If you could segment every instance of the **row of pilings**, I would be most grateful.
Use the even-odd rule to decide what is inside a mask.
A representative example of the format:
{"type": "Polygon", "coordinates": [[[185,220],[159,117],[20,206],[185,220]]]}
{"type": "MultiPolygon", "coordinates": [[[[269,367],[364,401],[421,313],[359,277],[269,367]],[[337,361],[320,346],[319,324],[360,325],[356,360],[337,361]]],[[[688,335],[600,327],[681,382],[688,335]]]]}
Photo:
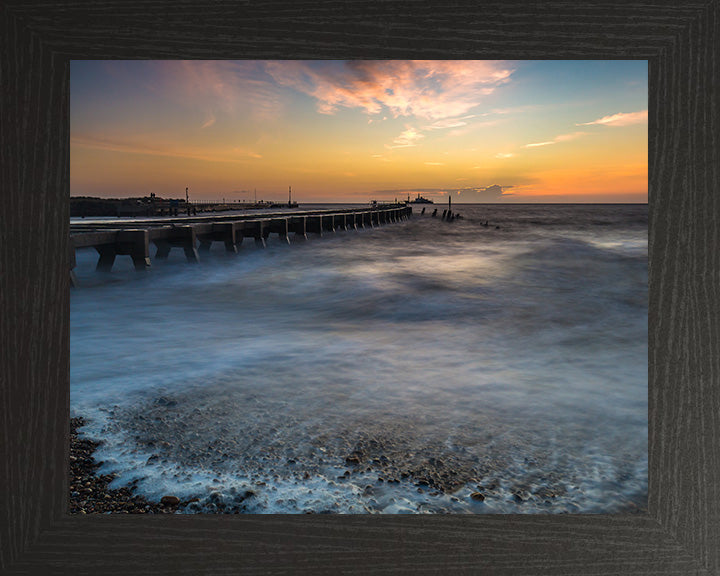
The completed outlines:
{"type": "Polygon", "coordinates": [[[70,277],[72,286],[78,285],[75,273],[77,249],[94,248],[99,254],[96,270],[106,272],[111,270],[117,256],[122,255],[130,256],[137,271],[145,271],[151,266],[151,246],[155,246],[154,259],[166,260],[172,248],[183,249],[188,262],[200,262],[200,254],[209,251],[214,241],[223,243],[227,252],[236,253],[245,238],[253,239],[257,245],[264,247],[270,234],[277,234],[280,239],[289,243],[291,235],[300,238],[307,238],[307,234],[321,235],[339,230],[351,230],[378,226],[407,219],[413,214],[410,206],[392,205],[370,209],[351,209],[331,212],[326,211],[268,214],[262,216],[230,215],[177,220],[148,219],[122,223],[72,223],[70,233],[70,277]]]}

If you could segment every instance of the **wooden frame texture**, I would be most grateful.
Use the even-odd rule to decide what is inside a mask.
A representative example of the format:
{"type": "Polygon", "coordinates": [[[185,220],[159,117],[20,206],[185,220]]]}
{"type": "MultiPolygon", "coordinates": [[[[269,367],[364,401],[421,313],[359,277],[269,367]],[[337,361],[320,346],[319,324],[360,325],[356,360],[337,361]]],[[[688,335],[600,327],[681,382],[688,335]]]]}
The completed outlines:
{"type": "Polygon", "coordinates": [[[691,0],[687,2],[612,0],[480,3],[451,0],[438,6],[428,1],[245,2],[184,0],[106,0],[101,2],[4,0],[0,5],[0,529],[0,571],[4,574],[389,574],[587,574],[720,575],[720,263],[717,256],[720,206],[720,0],[691,0]],[[67,514],[69,407],[69,60],[86,59],[281,58],[648,59],[650,77],[649,160],[650,228],[649,291],[649,513],[636,515],[422,516],[80,516],[67,514]]]}

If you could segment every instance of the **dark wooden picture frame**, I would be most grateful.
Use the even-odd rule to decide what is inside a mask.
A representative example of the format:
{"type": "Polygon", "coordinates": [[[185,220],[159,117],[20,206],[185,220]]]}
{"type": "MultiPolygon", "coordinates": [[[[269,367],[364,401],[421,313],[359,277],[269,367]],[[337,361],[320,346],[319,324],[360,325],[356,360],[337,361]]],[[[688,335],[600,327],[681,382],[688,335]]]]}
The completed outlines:
{"type": "Polygon", "coordinates": [[[0,6],[0,322],[0,571],[4,574],[397,574],[720,574],[720,293],[720,263],[717,257],[720,203],[720,0],[661,1],[451,3],[366,1],[287,4],[283,2],[116,1],[94,3],[5,0],[0,6]],[[649,513],[629,515],[427,516],[124,516],[68,515],[69,353],[69,61],[84,58],[100,59],[201,58],[276,58],[647,59],[649,63],[649,417],[649,513]]]}

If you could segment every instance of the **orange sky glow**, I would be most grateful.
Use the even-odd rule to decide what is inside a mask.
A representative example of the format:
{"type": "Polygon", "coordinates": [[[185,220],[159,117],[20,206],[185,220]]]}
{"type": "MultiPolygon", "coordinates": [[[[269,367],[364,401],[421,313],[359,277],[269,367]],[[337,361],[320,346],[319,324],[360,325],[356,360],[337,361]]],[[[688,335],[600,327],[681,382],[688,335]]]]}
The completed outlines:
{"type": "Polygon", "coordinates": [[[451,194],[456,202],[647,202],[647,62],[643,61],[73,61],[71,65],[71,196],[127,197],[154,194],[168,198],[181,198],[189,186],[191,199],[237,201],[286,200],[289,185],[297,202],[365,202],[421,195],[436,200],[451,194]]]}

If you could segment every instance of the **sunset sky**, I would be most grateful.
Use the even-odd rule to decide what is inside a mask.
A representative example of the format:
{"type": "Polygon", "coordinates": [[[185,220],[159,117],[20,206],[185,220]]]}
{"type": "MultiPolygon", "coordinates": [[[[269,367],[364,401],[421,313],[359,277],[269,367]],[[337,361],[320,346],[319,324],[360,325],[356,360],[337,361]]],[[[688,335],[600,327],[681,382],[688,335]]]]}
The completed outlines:
{"type": "Polygon", "coordinates": [[[647,202],[648,121],[647,61],[388,61],[72,61],[71,66],[71,196],[117,197],[156,195],[167,198],[184,198],[186,185],[193,200],[253,201],[255,188],[258,199],[286,201],[288,186],[293,186],[293,199],[302,202],[362,202],[399,199],[419,194],[437,201],[451,193],[455,202],[647,202]]]}

